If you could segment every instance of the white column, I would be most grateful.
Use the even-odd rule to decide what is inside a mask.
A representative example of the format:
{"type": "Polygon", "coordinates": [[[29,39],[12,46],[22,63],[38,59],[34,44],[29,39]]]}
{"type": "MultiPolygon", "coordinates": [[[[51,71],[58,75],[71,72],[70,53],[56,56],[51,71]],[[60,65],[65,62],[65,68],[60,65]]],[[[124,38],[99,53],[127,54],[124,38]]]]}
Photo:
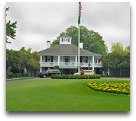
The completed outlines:
{"type": "Polygon", "coordinates": [[[42,67],[40,67],[40,72],[42,72],[42,67]]]}
{"type": "Polygon", "coordinates": [[[92,56],[92,70],[94,70],[94,56],[92,56]]]}
{"type": "Polygon", "coordinates": [[[60,66],[60,55],[58,55],[58,66],[60,66]]]}
{"type": "Polygon", "coordinates": [[[110,69],[108,67],[108,75],[110,75],[110,69]]]}
{"type": "Polygon", "coordinates": [[[42,72],[42,55],[40,55],[40,72],[42,72]]]}
{"type": "Polygon", "coordinates": [[[77,56],[75,56],[75,65],[77,68],[77,56]]]}

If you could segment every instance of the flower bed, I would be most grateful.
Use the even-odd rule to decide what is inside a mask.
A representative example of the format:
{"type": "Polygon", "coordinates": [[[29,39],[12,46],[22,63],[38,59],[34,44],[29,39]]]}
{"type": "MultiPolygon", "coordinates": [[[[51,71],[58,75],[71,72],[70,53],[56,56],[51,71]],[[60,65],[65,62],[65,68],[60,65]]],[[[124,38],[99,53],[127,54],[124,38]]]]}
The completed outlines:
{"type": "Polygon", "coordinates": [[[87,74],[81,75],[75,75],[69,74],[71,75],[67,74],[58,74],[56,75],[52,75],[51,78],[54,79],[100,79],[100,75],[93,74],[91,75],[85,75],[87,74]]]}
{"type": "Polygon", "coordinates": [[[88,87],[90,87],[92,89],[99,91],[109,92],[114,93],[129,94],[130,94],[130,86],[129,82],[90,82],[92,83],[88,83],[88,87]]]}

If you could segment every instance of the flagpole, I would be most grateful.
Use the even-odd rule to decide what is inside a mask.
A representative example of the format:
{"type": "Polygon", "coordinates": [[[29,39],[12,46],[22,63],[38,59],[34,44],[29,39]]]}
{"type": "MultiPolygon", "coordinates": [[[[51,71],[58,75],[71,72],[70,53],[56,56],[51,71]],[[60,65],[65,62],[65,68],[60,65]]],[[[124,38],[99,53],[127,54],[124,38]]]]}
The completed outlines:
{"type": "Polygon", "coordinates": [[[78,74],[80,74],[80,45],[79,47],[80,43],[80,23],[78,26],[78,74]]]}
{"type": "Polygon", "coordinates": [[[78,22],[78,74],[80,74],[80,23],[81,13],[82,5],[81,7],[81,2],[79,2],[79,9],[78,22]]]}

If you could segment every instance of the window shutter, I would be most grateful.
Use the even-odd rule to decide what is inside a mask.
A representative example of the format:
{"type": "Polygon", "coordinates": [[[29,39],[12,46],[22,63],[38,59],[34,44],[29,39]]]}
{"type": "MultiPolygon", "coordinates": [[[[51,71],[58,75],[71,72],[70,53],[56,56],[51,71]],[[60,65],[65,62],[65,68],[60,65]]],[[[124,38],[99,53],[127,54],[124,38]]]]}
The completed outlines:
{"type": "Polygon", "coordinates": [[[42,62],[44,62],[44,55],[42,55],[42,62]]]}
{"type": "Polygon", "coordinates": [[[51,62],[53,62],[53,56],[51,56],[51,62]]]}
{"type": "Polygon", "coordinates": [[[80,56],[80,62],[82,62],[82,56],[80,56]]]}
{"type": "Polygon", "coordinates": [[[45,56],[45,62],[47,62],[47,56],[45,56]]]}

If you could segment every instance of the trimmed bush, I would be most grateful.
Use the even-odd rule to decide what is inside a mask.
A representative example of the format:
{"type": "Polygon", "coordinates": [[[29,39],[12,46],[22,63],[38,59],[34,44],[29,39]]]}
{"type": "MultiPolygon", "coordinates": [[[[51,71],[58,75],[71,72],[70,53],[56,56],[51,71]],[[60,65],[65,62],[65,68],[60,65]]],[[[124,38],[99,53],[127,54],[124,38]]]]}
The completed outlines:
{"type": "Polygon", "coordinates": [[[56,75],[52,75],[51,78],[54,79],[100,79],[100,75],[93,74],[91,75],[85,75],[87,74],[81,75],[75,75],[69,74],[71,75],[65,74],[58,74],[56,75]]]}
{"type": "Polygon", "coordinates": [[[92,82],[87,85],[87,86],[91,88],[92,89],[99,91],[109,92],[114,93],[129,94],[130,94],[130,84],[127,82],[92,82]]]}
{"type": "Polygon", "coordinates": [[[24,74],[20,73],[14,73],[16,74],[10,73],[8,74],[6,74],[6,78],[8,79],[9,78],[13,78],[26,77],[31,77],[32,75],[28,73],[24,74]]]}

